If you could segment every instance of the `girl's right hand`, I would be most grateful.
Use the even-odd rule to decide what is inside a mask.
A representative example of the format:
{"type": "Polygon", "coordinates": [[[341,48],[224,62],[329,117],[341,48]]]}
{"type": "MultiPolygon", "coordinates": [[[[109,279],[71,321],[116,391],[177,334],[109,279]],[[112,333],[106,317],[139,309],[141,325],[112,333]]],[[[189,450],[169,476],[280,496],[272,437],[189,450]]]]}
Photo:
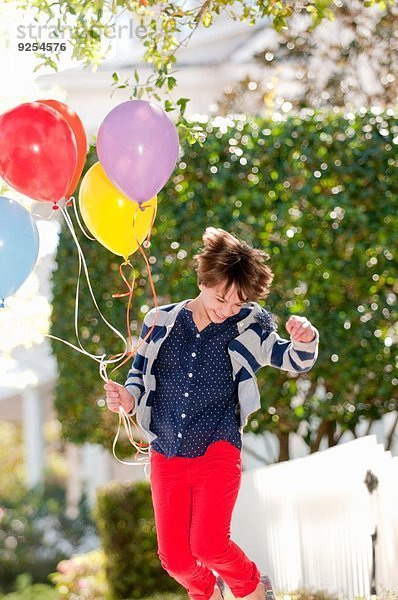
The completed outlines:
{"type": "Polygon", "coordinates": [[[127,413],[131,411],[135,405],[135,399],[133,395],[128,392],[124,386],[110,380],[103,386],[106,391],[106,400],[108,409],[113,412],[119,412],[119,407],[122,406],[127,413]]]}

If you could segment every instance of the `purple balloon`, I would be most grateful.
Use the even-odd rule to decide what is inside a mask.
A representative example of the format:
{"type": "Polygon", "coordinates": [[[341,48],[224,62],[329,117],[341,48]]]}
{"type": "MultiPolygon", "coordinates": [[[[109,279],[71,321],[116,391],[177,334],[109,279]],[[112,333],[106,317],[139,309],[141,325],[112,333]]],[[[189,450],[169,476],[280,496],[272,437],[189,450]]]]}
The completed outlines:
{"type": "Polygon", "coordinates": [[[97,142],[97,151],[100,162],[106,174],[115,186],[132,200],[140,204],[153,198],[164,186],[174,170],[179,153],[179,141],[177,132],[173,123],[164,111],[158,106],[147,101],[139,100],[133,100],[121,103],[109,112],[99,128],[97,142]]]}

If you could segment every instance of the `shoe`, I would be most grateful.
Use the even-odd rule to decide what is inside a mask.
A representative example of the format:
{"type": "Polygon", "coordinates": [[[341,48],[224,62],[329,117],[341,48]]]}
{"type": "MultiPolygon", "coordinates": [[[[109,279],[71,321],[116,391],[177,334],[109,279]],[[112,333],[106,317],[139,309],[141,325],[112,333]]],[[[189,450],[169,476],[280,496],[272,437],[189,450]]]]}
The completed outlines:
{"type": "Polygon", "coordinates": [[[218,575],[216,579],[216,583],[219,588],[223,599],[225,598],[225,584],[222,578],[218,575]]]}
{"type": "Polygon", "coordinates": [[[275,597],[271,581],[269,577],[270,576],[264,575],[260,577],[261,584],[262,583],[263,583],[265,590],[265,599],[268,600],[275,600],[275,597]]]}

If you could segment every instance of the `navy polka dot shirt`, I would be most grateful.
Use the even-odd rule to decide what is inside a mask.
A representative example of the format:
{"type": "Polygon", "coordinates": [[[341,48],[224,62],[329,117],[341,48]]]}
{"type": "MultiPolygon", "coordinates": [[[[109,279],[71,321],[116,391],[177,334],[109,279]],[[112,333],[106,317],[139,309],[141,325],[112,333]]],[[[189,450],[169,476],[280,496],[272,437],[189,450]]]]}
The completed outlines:
{"type": "Polygon", "coordinates": [[[162,345],[154,365],[154,373],[157,380],[156,389],[153,403],[150,429],[158,436],[152,443],[152,448],[169,458],[176,456],[187,457],[195,457],[202,456],[210,444],[216,441],[226,440],[241,450],[240,417],[236,385],[233,380],[231,363],[227,348],[230,341],[238,335],[237,322],[248,315],[248,308],[242,308],[238,314],[228,318],[220,324],[211,323],[199,333],[190,310],[182,308],[170,333],[162,345]]]}

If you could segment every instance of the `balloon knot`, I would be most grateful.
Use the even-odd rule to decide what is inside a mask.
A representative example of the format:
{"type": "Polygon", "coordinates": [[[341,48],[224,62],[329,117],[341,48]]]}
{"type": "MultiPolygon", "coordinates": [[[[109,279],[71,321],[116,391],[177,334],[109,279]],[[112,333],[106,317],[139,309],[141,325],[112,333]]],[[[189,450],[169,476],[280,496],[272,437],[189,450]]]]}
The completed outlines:
{"type": "Polygon", "coordinates": [[[0,299],[0,308],[5,308],[5,304],[4,299],[0,299]]]}
{"type": "Polygon", "coordinates": [[[59,208],[60,207],[55,204],[57,203],[54,203],[52,207],[53,210],[58,210],[59,208]]]}
{"type": "Polygon", "coordinates": [[[65,206],[68,207],[72,206],[72,198],[67,201],[65,206]]]}

